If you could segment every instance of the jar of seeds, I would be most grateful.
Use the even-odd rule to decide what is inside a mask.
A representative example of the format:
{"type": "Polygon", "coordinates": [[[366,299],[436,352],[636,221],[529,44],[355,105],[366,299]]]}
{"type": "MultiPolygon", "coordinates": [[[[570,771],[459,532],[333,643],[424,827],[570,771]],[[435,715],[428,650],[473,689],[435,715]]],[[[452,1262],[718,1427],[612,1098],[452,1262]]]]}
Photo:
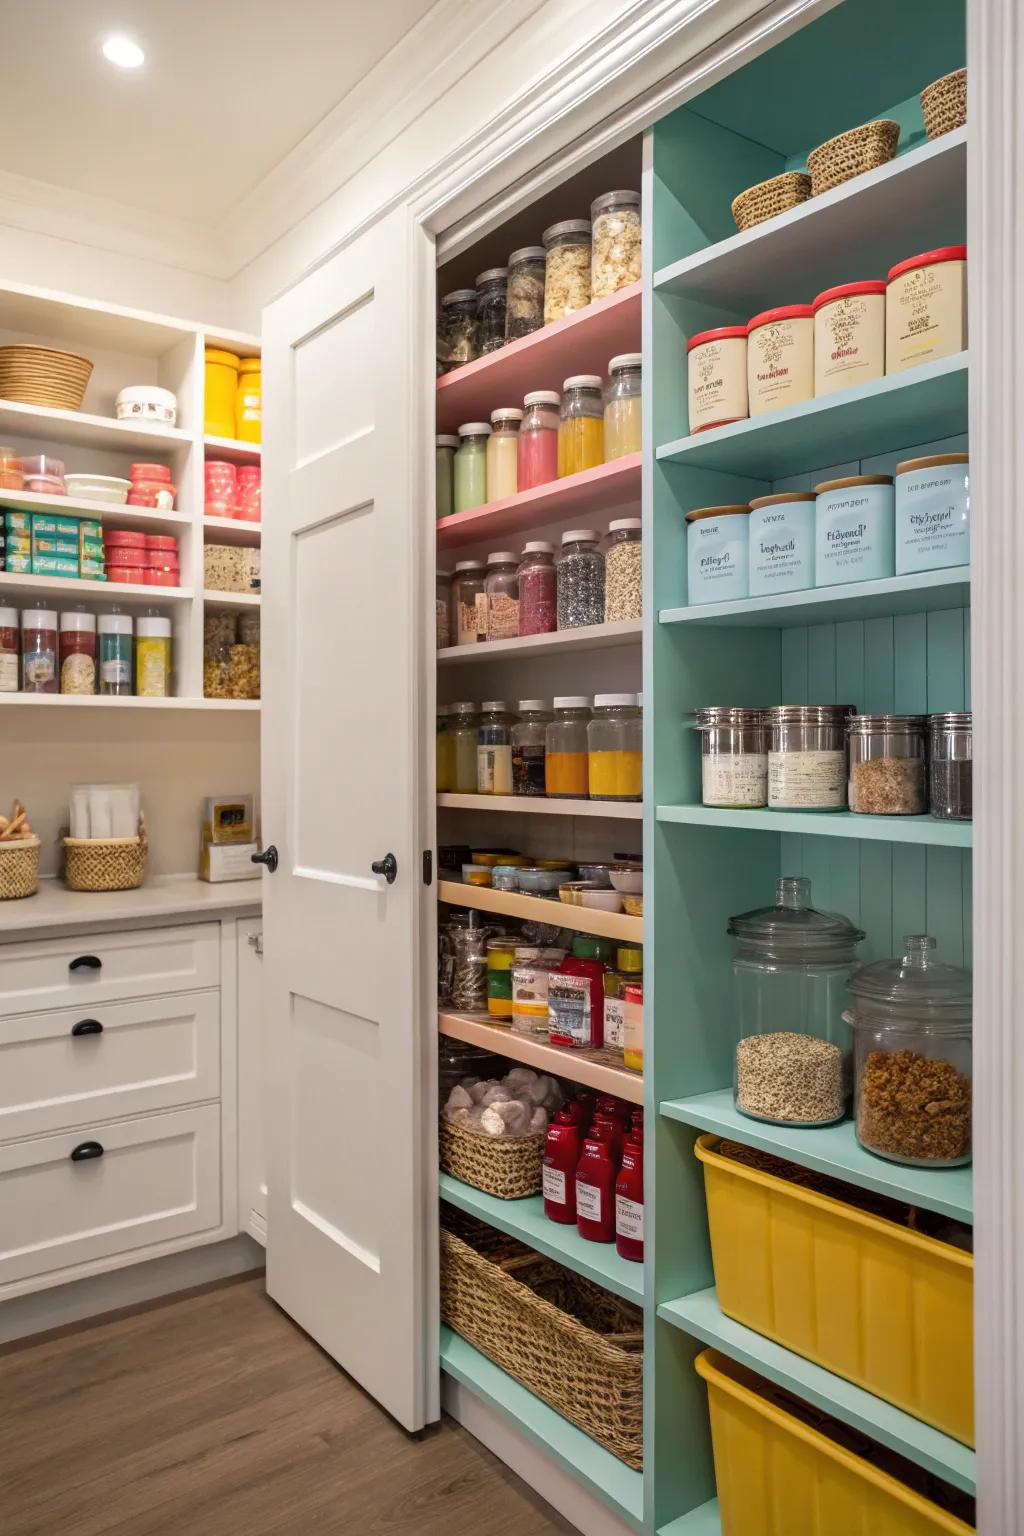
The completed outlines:
{"type": "Polygon", "coordinates": [[[546,254],[544,323],[550,324],[582,309],[591,303],[591,264],[592,236],[590,220],[570,219],[550,226],[542,236],[546,254]]]}
{"type": "Polygon", "coordinates": [[[506,342],[516,340],[541,328],[544,323],[545,272],[546,254],[543,246],[519,248],[509,256],[506,310],[506,342]]]}
{"type": "Polygon", "coordinates": [[[506,338],[506,302],[508,275],[508,267],[496,267],[480,273],[476,279],[477,305],[477,329],[479,353],[483,356],[504,346],[506,338]]]}
{"type": "Polygon", "coordinates": [[[557,626],[559,630],[600,624],[604,621],[605,598],[605,556],[600,552],[598,532],[591,529],[573,529],[563,533],[560,553],[557,565],[557,626]]]}
{"type": "Polygon", "coordinates": [[[604,621],[639,620],[642,616],[642,547],[641,542],[642,524],[639,518],[614,519],[609,526],[610,543],[605,557],[605,598],[604,621]]]}
{"type": "Polygon", "coordinates": [[[880,815],[921,815],[926,808],[924,717],[919,715],[885,714],[865,714],[851,717],[847,723],[849,754],[849,808],[854,813],[880,815]]]}
{"type": "Polygon", "coordinates": [[[973,814],[972,716],[970,712],[935,713],[928,717],[930,740],[930,813],[934,818],[971,821],[973,814]]]}

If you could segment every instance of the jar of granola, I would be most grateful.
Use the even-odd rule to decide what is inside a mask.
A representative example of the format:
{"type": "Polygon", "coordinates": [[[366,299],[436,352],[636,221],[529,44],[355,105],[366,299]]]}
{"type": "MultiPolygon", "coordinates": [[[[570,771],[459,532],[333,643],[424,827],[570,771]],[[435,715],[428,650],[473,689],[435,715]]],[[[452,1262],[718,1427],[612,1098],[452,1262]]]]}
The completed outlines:
{"type": "Polygon", "coordinates": [[[593,300],[607,297],[624,287],[641,279],[641,197],[639,192],[620,190],[607,193],[594,200],[591,206],[592,233],[591,296],[593,300]]]}
{"type": "Polygon", "coordinates": [[[591,258],[592,240],[591,225],[588,220],[570,219],[550,226],[542,236],[546,254],[544,322],[550,324],[582,309],[591,302],[591,258]]]}

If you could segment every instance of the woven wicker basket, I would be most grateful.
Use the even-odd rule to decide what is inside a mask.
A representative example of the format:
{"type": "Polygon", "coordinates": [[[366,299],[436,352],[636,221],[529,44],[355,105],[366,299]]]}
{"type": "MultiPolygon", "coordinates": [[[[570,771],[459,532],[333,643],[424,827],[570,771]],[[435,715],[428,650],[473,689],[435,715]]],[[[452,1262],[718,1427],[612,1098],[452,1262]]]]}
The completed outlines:
{"type": "Polygon", "coordinates": [[[513,1137],[495,1137],[469,1130],[441,1119],[439,1133],[439,1156],[442,1169],[474,1187],[502,1199],[516,1199],[536,1194],[542,1188],[542,1172],[544,1133],[513,1137]]]}
{"type": "Polygon", "coordinates": [[[64,839],[66,884],[71,890],[92,892],[129,890],[138,888],[143,883],[148,847],[145,826],[141,823],[139,837],[123,839],[64,839]]]}
{"type": "Polygon", "coordinates": [[[21,345],[0,346],[0,397],[16,402],[74,410],[80,409],[93,367],[91,360],[81,356],[44,347],[21,345]]]}
{"type": "Polygon", "coordinates": [[[749,228],[799,205],[811,196],[811,178],[803,172],[787,172],[748,188],[733,200],[731,207],[734,220],[741,231],[749,228]]]}
{"type": "Polygon", "coordinates": [[[34,836],[28,838],[0,842],[0,900],[20,899],[35,894],[38,888],[40,839],[34,836]]]}
{"type": "Polygon", "coordinates": [[[812,182],[812,196],[817,196],[850,179],[890,161],[895,155],[901,127],[895,120],[878,119],[845,132],[821,145],[808,155],[808,167],[812,182]]]}
{"type": "Polygon", "coordinates": [[[967,73],[964,67],[942,77],[921,91],[920,99],[928,139],[934,139],[963,125],[967,119],[967,73]]]}
{"type": "Polygon", "coordinates": [[[641,1468],[643,1458],[642,1384],[643,1366],[642,1314],[638,1308],[463,1214],[445,1207],[441,1239],[441,1314],[444,1322],[536,1395],[635,1470],[641,1468]]]}

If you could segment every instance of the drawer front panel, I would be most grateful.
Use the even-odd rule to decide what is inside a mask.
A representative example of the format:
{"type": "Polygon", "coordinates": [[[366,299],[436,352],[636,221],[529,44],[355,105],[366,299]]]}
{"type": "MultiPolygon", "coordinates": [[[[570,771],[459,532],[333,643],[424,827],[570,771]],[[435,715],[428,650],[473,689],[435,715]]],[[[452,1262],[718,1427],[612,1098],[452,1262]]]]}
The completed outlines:
{"type": "Polygon", "coordinates": [[[212,988],[219,985],[219,923],[210,923],[122,933],[89,934],[22,944],[0,945],[0,1017],[15,1014],[212,988]]]}
{"type": "Polygon", "coordinates": [[[20,1015],[0,1021],[0,1141],[36,1135],[98,1121],[146,1113],[218,1097],[220,1089],[220,992],[212,991],[20,1015]]]}

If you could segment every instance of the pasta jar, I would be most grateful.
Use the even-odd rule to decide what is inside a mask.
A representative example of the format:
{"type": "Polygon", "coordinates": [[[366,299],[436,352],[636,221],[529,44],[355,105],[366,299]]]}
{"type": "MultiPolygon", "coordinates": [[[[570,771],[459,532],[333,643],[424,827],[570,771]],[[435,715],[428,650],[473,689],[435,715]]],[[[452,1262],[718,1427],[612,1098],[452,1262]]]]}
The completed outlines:
{"type": "Polygon", "coordinates": [[[561,403],[558,442],[558,475],[563,477],[597,467],[604,463],[604,411],[602,397],[602,378],[598,375],[578,375],[565,379],[561,403]]]}
{"type": "Polygon", "coordinates": [[[458,794],[477,793],[477,759],[479,715],[476,704],[469,702],[459,702],[449,707],[447,731],[452,738],[454,761],[454,781],[451,788],[458,794]]]}
{"type": "Polygon", "coordinates": [[[558,477],[559,410],[562,399],[557,391],[540,390],[527,393],[524,398],[525,409],[518,437],[517,481],[520,492],[551,482],[558,477]]]}
{"type": "Polygon", "coordinates": [[[815,585],[815,531],[816,493],[794,491],[774,494],[754,499],[750,505],[749,534],[749,595],[753,598],[774,593],[809,589],[815,585]]]}
{"type": "Polygon", "coordinates": [[[954,245],[919,254],[895,265],[889,271],[886,292],[886,370],[888,374],[958,353],[967,347],[967,250],[965,245],[954,245]]]}
{"type": "Polygon", "coordinates": [[[97,622],[99,653],[99,691],[102,696],[129,696],[132,692],[132,648],[133,622],[130,615],[112,613],[99,615],[97,622]]]}
{"type": "Polygon", "coordinates": [[[18,610],[11,607],[0,607],[0,692],[9,693],[18,691],[20,682],[19,673],[20,655],[19,634],[20,624],[18,610]]]}
{"type": "Polygon", "coordinates": [[[642,353],[616,355],[609,362],[610,382],[605,395],[604,418],[604,462],[610,462],[620,457],[641,452],[642,445],[642,353]]]}
{"type": "Polygon", "coordinates": [[[544,320],[545,275],[546,253],[543,245],[517,249],[509,256],[506,308],[506,341],[511,342],[542,328],[544,320]]]}
{"type": "Polygon", "coordinates": [[[487,640],[513,639],[519,635],[518,562],[514,551],[498,551],[488,554],[485,587],[487,618],[487,640]]]}
{"type": "Polygon", "coordinates": [[[880,815],[921,815],[926,811],[925,716],[905,714],[863,714],[851,717],[848,723],[849,777],[848,793],[850,810],[854,813],[880,815]]]}
{"type": "Polygon", "coordinates": [[[93,695],[96,691],[96,617],[90,613],[72,611],[61,614],[59,628],[60,678],[60,693],[73,695],[93,695]]]}
{"type": "Polygon", "coordinates": [[[870,382],[883,376],[885,371],[886,283],[880,280],[867,280],[833,287],[820,293],[813,301],[815,350],[815,396],[822,396],[838,390],[870,382]]]}
{"type": "Polygon", "coordinates": [[[492,430],[490,424],[485,422],[474,422],[461,425],[458,429],[460,445],[454,459],[454,512],[459,513],[474,509],[488,501],[487,471],[487,442],[492,430]]]}
{"type": "Polygon", "coordinates": [[[855,712],[850,705],[781,705],[764,711],[768,735],[768,808],[832,812],[845,809],[847,800],[846,721],[855,712]]]}
{"type": "Polygon", "coordinates": [[[763,711],[759,709],[735,707],[704,707],[695,711],[695,725],[701,740],[702,803],[707,806],[730,809],[762,808],[767,805],[768,773],[767,738],[763,711]]]}
{"type": "Polygon", "coordinates": [[[599,535],[594,529],[572,529],[562,533],[562,545],[557,567],[557,628],[561,630],[603,623],[605,596],[605,559],[599,548],[599,535]]]}
{"type": "MultiPolygon", "coordinates": [[[[172,625],[169,619],[156,616],[140,616],[135,622],[135,660],[136,694],[141,697],[165,698],[171,695],[172,655],[172,625]]],[[[233,650],[243,649],[234,646],[233,650]]]]}
{"type": "Polygon", "coordinates": [[[518,490],[518,440],[523,413],[519,408],[498,408],[491,413],[491,433],[486,442],[486,456],[487,502],[502,500],[516,495],[518,490]]]}
{"type": "Polygon", "coordinates": [[[899,575],[957,565],[968,565],[970,561],[970,515],[968,457],[967,453],[950,453],[911,459],[897,464],[895,478],[895,573],[899,575]]]}
{"type": "Polygon", "coordinates": [[[519,718],[511,731],[513,794],[542,798],[546,791],[545,763],[546,755],[546,729],[553,717],[544,700],[538,699],[519,700],[519,718]]]}
{"type": "Polygon", "coordinates": [[[590,719],[590,699],[585,696],[560,696],[553,699],[554,718],[546,727],[545,786],[547,797],[587,799],[588,795],[588,726],[590,719]]]}
{"type": "Polygon", "coordinates": [[[635,693],[597,694],[594,699],[594,712],[587,728],[589,797],[593,800],[622,801],[640,801],[642,797],[642,718],[635,693]]]}
{"type": "Polygon", "coordinates": [[[436,573],[436,645],[438,650],[445,649],[451,645],[451,573],[438,569],[436,573]]]}
{"type": "Polygon", "coordinates": [[[605,595],[604,618],[605,623],[640,619],[642,615],[642,521],[638,518],[613,519],[609,525],[610,542],[605,558],[605,595]]]}
{"type": "MultiPolygon", "coordinates": [[[[161,511],[173,511],[176,489],[172,481],[170,467],[161,464],[135,463],[130,466],[130,487],[127,497],[127,505],[154,508],[161,511]]],[[[226,515],[233,516],[234,507],[226,515]]]]}
{"type": "Polygon", "coordinates": [[[454,463],[455,451],[460,447],[460,440],[457,435],[446,434],[435,437],[435,491],[436,499],[435,514],[437,519],[449,516],[454,512],[454,463]]]}
{"type": "Polygon", "coordinates": [[[592,231],[589,220],[571,219],[554,224],[544,231],[542,239],[546,254],[544,323],[550,324],[584,308],[591,302],[591,265],[592,231]]]}
{"type": "Polygon", "coordinates": [[[478,349],[481,357],[503,347],[506,339],[506,314],[507,288],[509,272],[507,267],[496,267],[480,273],[476,279],[477,309],[476,308],[478,349]]]}
{"type": "Polygon", "coordinates": [[[753,317],[747,324],[747,364],[749,416],[811,400],[814,395],[814,312],[810,304],[795,304],[767,310],[753,317]]]}
{"type": "Polygon", "coordinates": [[[545,541],[531,541],[526,543],[518,570],[519,612],[519,636],[555,632],[557,625],[557,578],[553,557],[553,546],[545,541]]]}
{"type": "Polygon", "coordinates": [[[693,605],[746,598],[749,594],[749,504],[728,504],[695,509],[684,515],[687,525],[687,546],[688,604],[693,605]]]}
{"type": "Polygon", "coordinates": [[[893,478],[885,475],[850,476],[816,485],[815,585],[822,586],[887,578],[895,574],[895,526],[893,478]]]}
{"type": "Polygon", "coordinates": [[[487,639],[487,607],[484,562],[477,560],[464,560],[456,563],[451,590],[452,614],[452,627],[455,645],[477,644],[487,639]]]}
{"type": "Polygon", "coordinates": [[[483,701],[477,737],[477,792],[481,794],[512,795],[512,763],[511,730],[514,718],[507,710],[504,700],[483,701]]]}
{"type": "Polygon", "coordinates": [[[262,414],[261,361],[260,357],[249,357],[240,359],[235,414],[235,435],[239,441],[260,443],[262,414]]]}
{"type": "Polygon", "coordinates": [[[689,430],[692,434],[748,417],[747,364],[747,326],[726,326],[708,330],[692,336],[687,343],[689,430]]]}
{"type": "Polygon", "coordinates": [[[972,716],[970,712],[944,712],[930,715],[928,719],[930,739],[929,748],[930,815],[939,819],[969,821],[973,814],[972,749],[972,716]]]}
{"type": "Polygon", "coordinates": [[[218,348],[206,347],[205,353],[204,431],[208,435],[230,438],[234,437],[237,388],[240,359],[237,355],[218,348]]]}
{"type": "Polygon", "coordinates": [[[641,194],[635,191],[621,190],[600,195],[591,205],[592,236],[591,283],[591,298],[597,300],[609,296],[622,288],[640,280],[642,235],[641,218],[641,194]]]}
{"type": "Polygon", "coordinates": [[[58,693],[58,617],[56,611],[48,610],[26,609],[21,616],[22,688],[26,693],[58,693]]]}
{"type": "Polygon", "coordinates": [[[450,371],[479,357],[477,326],[477,294],[474,288],[453,291],[441,298],[438,337],[438,362],[444,372],[450,371]]]}

